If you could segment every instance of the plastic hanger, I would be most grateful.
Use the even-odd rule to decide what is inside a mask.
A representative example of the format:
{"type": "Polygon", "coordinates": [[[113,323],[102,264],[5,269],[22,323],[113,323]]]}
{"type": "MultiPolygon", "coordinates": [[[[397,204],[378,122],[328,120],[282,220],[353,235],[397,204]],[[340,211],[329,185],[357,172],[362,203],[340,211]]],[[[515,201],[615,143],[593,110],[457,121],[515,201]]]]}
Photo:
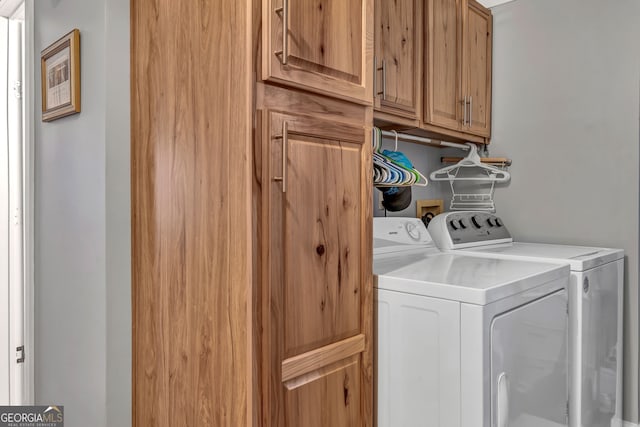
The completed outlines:
{"type": "MultiPolygon", "coordinates": [[[[419,186],[427,186],[428,182],[427,178],[415,168],[408,168],[402,164],[390,157],[385,155],[381,152],[382,137],[380,129],[374,127],[373,143],[374,153],[373,151],[374,173],[374,186],[379,187],[419,186]]],[[[394,152],[397,152],[398,140],[398,134],[394,130],[395,138],[394,152]]]]}
{"type": "Polygon", "coordinates": [[[510,180],[510,174],[506,171],[482,162],[477,150],[477,146],[472,143],[465,143],[469,148],[469,154],[457,163],[453,165],[447,166],[435,171],[430,174],[430,179],[434,181],[477,181],[500,182],[505,182],[510,180]],[[464,168],[476,168],[486,175],[469,177],[470,176],[460,177],[457,176],[459,171],[464,168]]]}

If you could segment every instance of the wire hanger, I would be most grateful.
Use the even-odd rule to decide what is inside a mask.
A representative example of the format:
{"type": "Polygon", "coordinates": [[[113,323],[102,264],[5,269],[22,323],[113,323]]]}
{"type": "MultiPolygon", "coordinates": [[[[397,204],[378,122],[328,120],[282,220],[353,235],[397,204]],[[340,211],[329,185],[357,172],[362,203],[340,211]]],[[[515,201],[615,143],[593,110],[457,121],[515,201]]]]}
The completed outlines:
{"type": "Polygon", "coordinates": [[[435,171],[430,174],[430,179],[434,181],[477,181],[500,182],[505,182],[510,180],[510,176],[509,172],[482,162],[477,150],[477,146],[472,143],[465,143],[469,148],[469,152],[467,156],[454,165],[447,166],[435,171]],[[471,177],[467,176],[458,176],[458,172],[464,168],[476,168],[485,175],[471,177]]]}

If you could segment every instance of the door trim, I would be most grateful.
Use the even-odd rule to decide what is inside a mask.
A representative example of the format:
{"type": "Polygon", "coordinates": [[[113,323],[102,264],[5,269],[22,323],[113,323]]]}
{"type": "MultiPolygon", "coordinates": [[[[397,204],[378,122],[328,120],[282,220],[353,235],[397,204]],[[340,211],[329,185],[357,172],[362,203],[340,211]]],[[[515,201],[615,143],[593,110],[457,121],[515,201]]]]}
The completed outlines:
{"type": "Polygon", "coordinates": [[[34,390],[35,386],[34,367],[34,262],[35,235],[34,230],[34,161],[35,89],[35,73],[34,60],[35,56],[34,35],[34,0],[25,0],[24,41],[24,80],[30,84],[23,85],[24,112],[23,119],[25,124],[24,129],[23,164],[23,250],[24,310],[23,341],[25,348],[25,360],[23,368],[23,405],[34,405],[34,390]]]}

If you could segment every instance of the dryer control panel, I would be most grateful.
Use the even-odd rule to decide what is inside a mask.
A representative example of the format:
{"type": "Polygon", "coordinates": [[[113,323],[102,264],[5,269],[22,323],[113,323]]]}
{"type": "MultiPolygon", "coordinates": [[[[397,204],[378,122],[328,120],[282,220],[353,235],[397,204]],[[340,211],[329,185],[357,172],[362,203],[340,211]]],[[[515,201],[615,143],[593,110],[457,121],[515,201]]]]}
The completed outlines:
{"type": "Polygon", "coordinates": [[[428,227],[428,231],[437,247],[444,250],[457,249],[503,243],[511,243],[513,240],[509,232],[500,218],[493,214],[484,212],[472,211],[459,211],[457,212],[449,212],[438,215],[431,220],[428,227]]]}

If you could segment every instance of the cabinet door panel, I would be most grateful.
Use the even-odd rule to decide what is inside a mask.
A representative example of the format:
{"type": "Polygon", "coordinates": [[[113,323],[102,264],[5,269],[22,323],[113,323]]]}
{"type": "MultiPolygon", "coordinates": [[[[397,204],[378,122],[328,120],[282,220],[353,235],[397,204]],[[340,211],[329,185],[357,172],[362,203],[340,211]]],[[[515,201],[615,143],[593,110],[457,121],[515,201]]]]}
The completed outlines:
{"type": "Polygon", "coordinates": [[[286,384],[286,425],[291,426],[318,427],[352,427],[365,425],[360,418],[360,363],[358,357],[354,357],[312,373],[297,380],[292,380],[286,384]]]}
{"type": "Polygon", "coordinates": [[[420,51],[422,44],[422,0],[401,0],[393,2],[382,0],[376,0],[375,7],[375,57],[376,61],[375,72],[376,109],[417,119],[419,94],[422,89],[421,80],[421,61],[422,55],[420,51]]]}
{"type": "Polygon", "coordinates": [[[372,35],[373,15],[372,0],[263,0],[263,79],[275,81],[336,97],[364,103],[371,103],[372,99],[371,89],[373,44],[372,35]],[[282,38],[285,31],[286,39],[282,38]]]}
{"type": "Polygon", "coordinates": [[[425,89],[425,121],[430,124],[442,126],[450,129],[457,130],[461,128],[462,101],[461,86],[461,72],[462,26],[460,0],[428,0],[427,7],[427,16],[425,78],[427,85],[425,89]]]}
{"type": "Polygon", "coordinates": [[[265,424],[277,426],[337,425],[354,426],[371,424],[372,409],[371,360],[372,310],[371,246],[371,157],[370,134],[364,127],[280,112],[260,111],[258,123],[262,130],[262,215],[264,219],[261,234],[262,281],[263,343],[262,355],[263,405],[267,408],[265,424]]]}
{"type": "Polygon", "coordinates": [[[355,334],[359,333],[360,301],[359,289],[360,283],[359,259],[361,255],[359,241],[360,230],[359,226],[361,209],[359,205],[360,173],[360,145],[327,139],[315,138],[291,133],[288,138],[287,155],[287,191],[284,195],[284,250],[285,276],[284,280],[285,358],[355,334]]]}
{"type": "Polygon", "coordinates": [[[471,0],[468,5],[466,24],[464,64],[465,76],[465,92],[469,97],[469,110],[470,117],[468,131],[477,135],[490,136],[491,104],[492,43],[492,17],[490,12],[471,0]]]}

